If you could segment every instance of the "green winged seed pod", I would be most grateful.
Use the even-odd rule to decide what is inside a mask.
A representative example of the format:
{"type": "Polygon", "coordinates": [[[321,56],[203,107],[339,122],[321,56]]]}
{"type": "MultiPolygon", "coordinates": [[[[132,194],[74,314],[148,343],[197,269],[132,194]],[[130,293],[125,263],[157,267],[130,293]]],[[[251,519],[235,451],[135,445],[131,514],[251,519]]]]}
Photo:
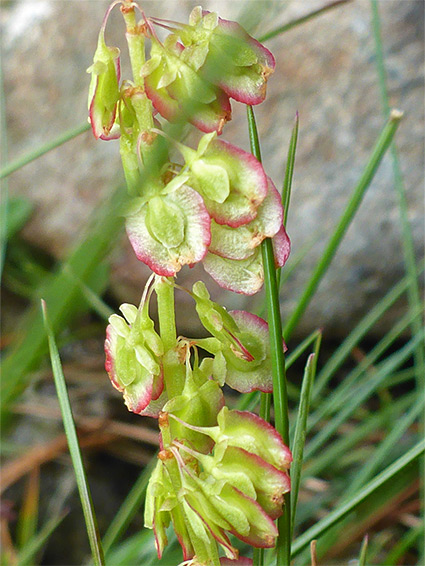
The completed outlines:
{"type": "Polygon", "coordinates": [[[228,312],[222,307],[211,300],[208,292],[203,282],[199,281],[193,285],[192,295],[195,300],[197,313],[204,328],[212,334],[214,339],[209,338],[197,340],[196,344],[214,355],[214,359],[206,358],[203,363],[220,384],[225,383],[234,389],[243,393],[259,390],[265,392],[271,392],[273,387],[268,324],[262,318],[245,311],[232,311],[228,312]]]}
{"type": "Polygon", "coordinates": [[[149,266],[156,274],[164,276],[174,276],[180,270],[183,265],[190,265],[202,260],[206,253],[211,240],[210,223],[210,217],[199,194],[185,183],[187,176],[173,178],[159,193],[148,198],[135,199],[132,208],[127,215],[126,228],[128,236],[138,259],[149,266]]]}
{"type": "Polygon", "coordinates": [[[208,212],[217,224],[229,226],[235,228],[246,224],[256,218],[258,209],[268,193],[268,180],[261,163],[251,154],[227,142],[216,139],[216,134],[206,134],[200,141],[196,151],[182,144],[176,144],[183,155],[186,166],[190,173],[188,184],[201,194],[208,212]]]}
{"type": "Polygon", "coordinates": [[[266,237],[272,238],[278,233],[282,226],[283,218],[283,209],[281,201],[281,197],[270,178],[267,178],[268,184],[268,191],[266,197],[258,207],[256,217],[248,223],[238,227],[232,228],[226,225],[222,225],[212,220],[211,225],[211,243],[208,251],[222,257],[237,260],[242,260],[250,257],[254,254],[256,249],[266,237]]]}
{"type": "Polygon", "coordinates": [[[267,79],[275,70],[275,60],[271,52],[247,33],[238,23],[220,18],[217,14],[206,11],[199,6],[193,9],[189,19],[189,25],[180,26],[175,32],[179,37],[184,47],[182,55],[195,69],[199,69],[209,82],[217,85],[230,97],[245,104],[254,105],[261,103],[265,99],[267,79]]]}
{"type": "MultiPolygon", "coordinates": [[[[282,471],[287,471],[292,461],[292,455],[289,449],[284,443],[280,435],[272,425],[253,413],[245,411],[230,410],[225,405],[219,413],[217,418],[218,426],[212,427],[199,427],[184,423],[187,427],[207,435],[216,443],[214,450],[224,450],[229,446],[241,448],[256,455],[276,468],[282,471]]],[[[170,417],[175,418],[171,413],[170,417]]]]}
{"type": "Polygon", "coordinates": [[[220,18],[217,14],[206,11],[199,6],[194,8],[190,16],[188,25],[179,24],[156,18],[150,18],[153,22],[172,31],[181,41],[179,55],[191,68],[198,72],[210,83],[215,85],[221,89],[230,97],[245,104],[254,105],[261,103],[265,98],[268,77],[275,71],[275,60],[271,52],[247,33],[238,23],[220,18]]]}
{"type": "Polygon", "coordinates": [[[163,44],[157,39],[148,20],[147,29],[152,41],[150,58],[144,65],[142,70],[146,95],[149,97],[155,109],[166,119],[173,122],[184,119],[190,122],[203,132],[210,132],[215,131],[220,134],[224,125],[231,118],[231,109],[228,96],[221,90],[210,84],[180,57],[182,46],[175,35],[168,36],[163,44]]]}
{"type": "Polygon", "coordinates": [[[212,456],[202,455],[176,442],[175,447],[171,448],[180,469],[182,488],[180,492],[190,506],[202,519],[218,542],[224,549],[228,557],[234,559],[237,555],[228,538],[227,532],[256,547],[273,547],[277,534],[277,530],[273,520],[282,514],[283,494],[291,488],[287,474],[278,470],[254,454],[228,446],[222,454],[222,446],[218,448],[219,455],[217,460],[216,448],[212,456]],[[187,463],[186,452],[196,458],[201,466],[201,471],[196,467],[187,463]]]}
{"type": "MultiPolygon", "coordinates": [[[[214,253],[208,252],[202,261],[205,271],[222,287],[228,290],[241,294],[252,295],[258,292],[262,287],[264,283],[264,272],[261,249],[258,245],[251,256],[246,259],[236,260],[223,257],[214,253]]],[[[284,266],[289,256],[291,247],[289,238],[283,225],[278,233],[274,236],[272,241],[274,250],[275,266],[277,268],[284,266]]]]}

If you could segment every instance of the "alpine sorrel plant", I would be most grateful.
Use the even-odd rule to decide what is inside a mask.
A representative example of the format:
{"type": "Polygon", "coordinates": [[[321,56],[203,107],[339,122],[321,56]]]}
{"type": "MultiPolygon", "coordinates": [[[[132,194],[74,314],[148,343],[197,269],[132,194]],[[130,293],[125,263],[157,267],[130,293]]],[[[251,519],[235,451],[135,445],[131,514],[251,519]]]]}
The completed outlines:
{"type": "Polygon", "coordinates": [[[271,348],[267,322],[245,311],[229,311],[212,301],[204,283],[199,281],[190,289],[200,321],[211,337],[200,339],[177,336],[174,307],[175,277],[182,267],[202,261],[206,270],[220,285],[237,293],[254,294],[262,287],[265,276],[262,257],[269,258],[265,275],[286,263],[291,246],[284,228],[281,197],[256,156],[217,138],[231,115],[230,98],[252,106],[265,100],[267,79],[276,66],[272,54],[234,22],[223,20],[216,14],[195,7],[186,25],[147,17],[133,1],[117,0],[110,6],[102,25],[91,73],[89,101],[90,122],[95,136],[104,140],[120,139],[120,153],[131,199],[126,209],[126,231],[137,257],[154,271],[147,284],[139,307],[124,303],[120,308],[123,316],[111,315],[105,343],[106,368],[113,385],[122,392],[129,411],[159,418],[160,452],[148,486],[145,509],[145,525],[155,531],[157,553],[160,558],[167,543],[166,528],[172,523],[182,548],[184,560],[199,565],[246,564],[229,538],[229,533],[256,548],[271,548],[288,528],[279,530],[274,521],[283,515],[284,494],[290,491],[289,467],[293,458],[277,429],[253,413],[227,409],[222,390],[225,384],[245,394],[255,390],[272,393],[274,360],[282,358],[284,345],[275,330],[271,348]],[[124,17],[133,79],[120,79],[120,49],[106,45],[105,30],[111,9],[118,4],[124,17]],[[182,128],[189,123],[204,133],[195,149],[181,143],[182,128]],[[154,291],[158,300],[159,333],[149,315],[149,302],[154,291]],[[180,131],[157,121],[156,112],[166,120],[179,123],[180,131]],[[178,150],[183,162],[172,162],[168,149],[178,150]],[[170,32],[163,42],[158,38],[155,25],[170,32]],[[145,39],[150,41],[150,58],[145,58],[145,39]]]}

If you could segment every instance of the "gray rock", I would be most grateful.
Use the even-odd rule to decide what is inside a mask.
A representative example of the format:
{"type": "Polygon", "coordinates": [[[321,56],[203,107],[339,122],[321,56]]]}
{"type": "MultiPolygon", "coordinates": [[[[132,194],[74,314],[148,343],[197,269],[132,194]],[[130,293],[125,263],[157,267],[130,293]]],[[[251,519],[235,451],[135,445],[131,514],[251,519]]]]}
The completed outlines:
{"type": "MultiPolygon", "coordinates": [[[[309,253],[285,285],[281,298],[284,318],[291,312],[360,176],[384,122],[377,79],[369,1],[356,0],[269,41],[269,46],[277,58],[277,69],[269,84],[268,99],[256,109],[265,168],[278,187],[282,182],[288,144],[295,111],[300,112],[300,132],[288,228],[292,240],[294,256],[310,243],[309,253]]],[[[99,27],[109,2],[34,0],[6,4],[2,11],[4,76],[7,107],[10,158],[14,158],[86,120],[87,67],[91,64],[99,27]]],[[[344,335],[404,273],[403,256],[400,241],[400,222],[390,157],[385,158],[342,245],[303,320],[298,331],[301,335],[319,326],[324,327],[327,335],[344,335]]],[[[22,233],[27,240],[59,258],[64,257],[96,207],[121,176],[117,142],[96,142],[88,132],[10,176],[10,193],[31,199],[37,210],[22,233]]],[[[424,146],[423,123],[423,2],[411,0],[379,2],[391,104],[405,113],[397,138],[417,256],[423,255],[423,165],[424,146]]],[[[206,2],[204,6],[226,18],[236,18],[240,9],[246,26],[256,24],[256,36],[324,4],[311,0],[307,2],[206,2]]],[[[136,260],[124,237],[113,254],[113,291],[120,301],[138,302],[148,270],[136,260]]],[[[142,2],[145,13],[180,20],[185,20],[195,2],[142,2]]],[[[244,106],[233,103],[233,120],[226,128],[223,138],[249,149],[244,106]]],[[[249,304],[247,299],[222,291],[209,281],[215,297],[231,308],[249,304]]],[[[109,44],[119,44],[123,28],[118,11],[113,14],[107,33],[109,44]]],[[[178,280],[184,285],[204,276],[201,268],[183,270],[178,280]]],[[[375,329],[380,334],[400,315],[402,304],[375,329]]],[[[194,334],[191,314],[181,321],[181,331],[194,334]]]]}

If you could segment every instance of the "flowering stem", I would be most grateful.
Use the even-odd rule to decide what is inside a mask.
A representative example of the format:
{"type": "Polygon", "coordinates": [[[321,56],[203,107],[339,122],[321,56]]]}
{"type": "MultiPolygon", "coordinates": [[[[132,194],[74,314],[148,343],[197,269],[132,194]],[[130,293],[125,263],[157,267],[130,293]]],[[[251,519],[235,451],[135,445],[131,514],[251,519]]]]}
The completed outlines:
{"type": "MultiPolygon", "coordinates": [[[[157,280],[155,290],[157,295],[159,326],[161,339],[163,343],[165,353],[175,347],[177,333],[175,319],[174,294],[174,287],[172,283],[172,279],[162,278],[157,280]]],[[[181,393],[181,386],[180,381],[174,373],[172,364],[166,362],[168,357],[164,356],[164,360],[163,367],[165,388],[168,394],[169,399],[181,393]]]]}
{"type": "MultiPolygon", "coordinates": [[[[289,427],[285,361],[283,349],[282,330],[279,301],[279,297],[272,240],[268,238],[262,242],[262,252],[270,337],[271,355],[273,379],[273,398],[275,414],[275,427],[282,437],[285,443],[289,447],[289,427]]],[[[277,566],[289,566],[291,553],[290,544],[291,521],[290,496],[288,492],[285,496],[284,513],[278,521],[279,536],[276,544],[277,554],[277,566]]],[[[247,106],[251,152],[261,162],[261,155],[255,119],[252,107],[247,106]]],[[[260,404],[265,412],[267,404],[265,400],[260,404]]]]}
{"type": "Polygon", "coordinates": [[[143,86],[141,70],[145,60],[144,39],[144,35],[139,31],[136,19],[134,6],[132,6],[132,2],[127,2],[122,5],[121,9],[126,25],[126,36],[129,52],[131,67],[133,75],[133,79],[135,86],[143,86]]]}
{"type": "MultiPolygon", "coordinates": [[[[126,26],[126,36],[128,47],[134,86],[144,95],[133,98],[133,106],[137,116],[137,121],[141,132],[150,131],[153,126],[152,106],[150,101],[144,93],[144,84],[142,74],[142,67],[145,62],[145,37],[136,20],[135,9],[131,2],[125,2],[121,8],[126,26]]],[[[140,149],[142,153],[142,157],[145,158],[152,147],[142,136],[140,142],[140,149]]]]}

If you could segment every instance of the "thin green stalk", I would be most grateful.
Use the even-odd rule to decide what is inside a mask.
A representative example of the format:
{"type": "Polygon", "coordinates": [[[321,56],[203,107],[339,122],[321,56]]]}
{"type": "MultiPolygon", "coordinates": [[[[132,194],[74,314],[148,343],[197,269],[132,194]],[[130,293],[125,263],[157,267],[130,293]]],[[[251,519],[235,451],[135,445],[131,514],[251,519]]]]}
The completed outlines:
{"type": "Polygon", "coordinates": [[[386,482],[391,479],[398,473],[423,454],[425,449],[425,440],[422,440],[381,473],[372,480],[348,501],[341,505],[322,519],[296,539],[292,547],[292,558],[300,553],[313,540],[318,538],[329,529],[355,509],[372,494],[386,482]]]}
{"type": "MultiPolygon", "coordinates": [[[[157,296],[159,326],[161,339],[163,343],[165,354],[175,347],[177,335],[175,318],[174,289],[173,278],[165,278],[158,279],[155,285],[155,289],[157,296]]],[[[181,366],[176,367],[173,362],[169,362],[166,355],[163,363],[164,385],[170,399],[180,394],[182,390],[184,380],[184,376],[181,372],[181,366]]]]}
{"type": "MultiPolygon", "coordinates": [[[[6,250],[8,235],[8,223],[9,201],[9,193],[7,180],[0,177],[0,247],[0,281],[2,277],[6,250]]],[[[3,80],[3,72],[0,65],[0,150],[0,166],[3,167],[3,161],[8,159],[7,126],[5,96],[3,80]]]]}
{"type": "MultiPolygon", "coordinates": [[[[261,243],[262,251],[269,329],[273,382],[273,399],[275,415],[275,427],[289,447],[289,426],[285,360],[283,348],[282,325],[281,320],[278,289],[272,240],[267,238],[261,243]]],[[[290,565],[290,545],[291,519],[290,496],[288,492],[285,496],[284,514],[278,520],[279,535],[276,546],[277,556],[277,566],[290,565]]],[[[261,154],[254,114],[252,107],[247,106],[247,111],[251,149],[254,156],[261,162],[261,154]]]]}
{"type": "Polygon", "coordinates": [[[264,566],[264,558],[265,558],[264,554],[264,549],[260,548],[254,548],[253,551],[253,565],[256,566],[264,566]]]}
{"type": "Polygon", "coordinates": [[[33,161],[37,159],[52,150],[69,141],[90,129],[90,126],[87,122],[65,132],[53,140],[40,146],[34,150],[27,153],[21,157],[15,160],[3,167],[0,172],[0,179],[4,178],[33,161]]]}
{"type": "MultiPolygon", "coordinates": [[[[304,448],[306,439],[307,425],[307,421],[309,410],[311,395],[317,364],[317,354],[310,354],[305,368],[295,431],[292,454],[293,454],[293,461],[291,467],[291,490],[292,494],[291,501],[291,534],[293,537],[296,512],[303,460],[304,448]]],[[[320,345],[320,338],[318,342],[320,345]]]]}
{"type": "Polygon", "coordinates": [[[286,24],[268,32],[259,38],[259,41],[262,42],[266,41],[270,39],[304,23],[320,15],[325,13],[330,10],[348,2],[352,0],[337,0],[326,5],[303,16],[291,21],[286,24]]]}
{"type": "Polygon", "coordinates": [[[48,340],[54,379],[62,415],[63,422],[75,475],[77,485],[79,492],[88,536],[95,566],[104,566],[104,555],[95,513],[83,463],[74,421],[58,350],[55,341],[54,335],[47,314],[46,303],[42,300],[43,317],[48,340]]]}
{"type": "Polygon", "coordinates": [[[177,334],[176,328],[175,317],[174,292],[174,286],[171,279],[164,278],[157,281],[155,288],[158,304],[158,314],[161,338],[164,345],[164,350],[167,351],[175,346],[177,334]]]}
{"type": "Polygon", "coordinates": [[[367,562],[367,554],[369,538],[367,534],[363,540],[360,552],[359,561],[358,565],[361,566],[366,566],[367,562]]]}
{"type": "Polygon", "coordinates": [[[142,66],[145,62],[145,58],[144,35],[139,32],[134,6],[132,6],[132,2],[128,0],[124,0],[122,7],[122,12],[126,26],[126,36],[134,85],[139,86],[143,86],[142,66]]]}
{"type": "Polygon", "coordinates": [[[297,145],[299,125],[299,115],[297,111],[295,119],[295,123],[291,135],[287,159],[287,163],[282,191],[282,203],[284,210],[283,225],[286,227],[289,208],[295,162],[295,158],[297,145]]]}
{"type": "Polygon", "coordinates": [[[301,296],[295,309],[291,315],[284,328],[284,336],[288,340],[292,334],[301,317],[304,313],[318,286],[323,276],[327,270],[359,206],[365,193],[371,182],[377,169],[381,162],[393,138],[401,119],[402,115],[399,111],[393,110],[389,120],[383,129],[380,136],[377,141],[370,158],[341,218],[330,239],[327,246],[301,296]]]}

